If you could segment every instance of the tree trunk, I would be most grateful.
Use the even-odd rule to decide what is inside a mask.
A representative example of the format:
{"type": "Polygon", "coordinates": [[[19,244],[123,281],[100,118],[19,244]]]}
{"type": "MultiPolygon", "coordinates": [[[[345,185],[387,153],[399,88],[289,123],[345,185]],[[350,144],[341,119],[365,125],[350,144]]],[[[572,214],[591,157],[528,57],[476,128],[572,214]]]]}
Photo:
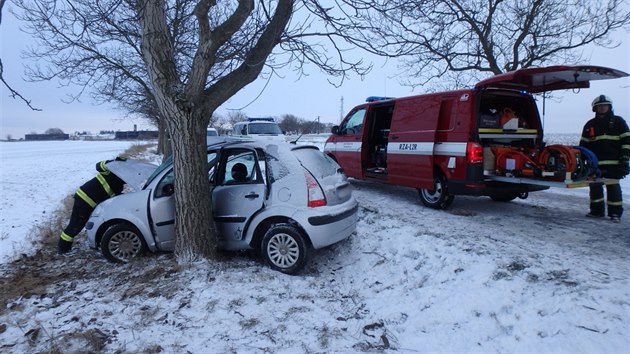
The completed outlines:
{"type": "Polygon", "coordinates": [[[214,259],[216,252],[216,233],[212,216],[210,200],[210,184],[208,178],[206,140],[205,132],[209,120],[197,114],[175,111],[168,115],[166,119],[167,130],[171,138],[171,143],[173,150],[175,197],[176,218],[175,223],[176,240],[175,253],[178,262],[187,263],[195,261],[205,257],[214,259]]]}
{"type": "Polygon", "coordinates": [[[157,150],[158,154],[162,154],[164,160],[172,154],[172,146],[170,141],[170,137],[167,131],[166,127],[166,123],[164,119],[160,118],[158,121],[158,146],[157,150]]]}

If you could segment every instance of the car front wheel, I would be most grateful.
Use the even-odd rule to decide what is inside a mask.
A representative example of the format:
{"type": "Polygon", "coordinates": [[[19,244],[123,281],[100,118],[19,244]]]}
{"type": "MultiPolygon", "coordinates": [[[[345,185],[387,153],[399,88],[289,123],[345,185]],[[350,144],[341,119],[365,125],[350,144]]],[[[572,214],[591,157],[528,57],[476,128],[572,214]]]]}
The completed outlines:
{"type": "Polygon", "coordinates": [[[127,262],[132,258],[136,257],[146,252],[147,248],[146,242],[137,228],[130,224],[126,223],[111,226],[105,233],[101,241],[101,249],[104,256],[109,260],[115,262],[127,262]]]}
{"type": "Polygon", "coordinates": [[[300,231],[292,225],[286,224],[275,224],[266,233],[263,239],[261,249],[263,257],[272,269],[288,274],[294,274],[305,266],[308,256],[308,244],[300,231]]]}
{"type": "Polygon", "coordinates": [[[439,172],[435,172],[434,177],[434,184],[433,189],[418,189],[419,198],[425,206],[435,209],[443,209],[448,207],[454,200],[454,196],[449,194],[447,190],[446,183],[446,178],[439,172]]]}

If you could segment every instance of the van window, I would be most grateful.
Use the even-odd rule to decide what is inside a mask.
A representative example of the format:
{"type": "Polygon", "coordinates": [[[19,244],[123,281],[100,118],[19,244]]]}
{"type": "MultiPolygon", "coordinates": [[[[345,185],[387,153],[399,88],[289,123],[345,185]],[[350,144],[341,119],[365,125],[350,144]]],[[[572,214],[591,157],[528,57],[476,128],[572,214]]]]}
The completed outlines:
{"type": "Polygon", "coordinates": [[[366,108],[362,108],[351,114],[349,118],[344,121],[338,130],[343,134],[360,134],[362,129],[363,124],[366,111],[366,108]]]}
{"type": "Polygon", "coordinates": [[[437,130],[450,130],[451,126],[451,123],[453,123],[453,119],[451,119],[453,116],[453,109],[456,101],[453,99],[446,99],[441,101],[437,130]]]}
{"type": "Polygon", "coordinates": [[[233,130],[233,135],[246,135],[247,133],[246,129],[246,125],[243,123],[238,123],[234,125],[233,130]]]}
{"type": "Polygon", "coordinates": [[[249,123],[248,128],[248,134],[282,134],[282,131],[278,125],[274,123],[249,123]]]}

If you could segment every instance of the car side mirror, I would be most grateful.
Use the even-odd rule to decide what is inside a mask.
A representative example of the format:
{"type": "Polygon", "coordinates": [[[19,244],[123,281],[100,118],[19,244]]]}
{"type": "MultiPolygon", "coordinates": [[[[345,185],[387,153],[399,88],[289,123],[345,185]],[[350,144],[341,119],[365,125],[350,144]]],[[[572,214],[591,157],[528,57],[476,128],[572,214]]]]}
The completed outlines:
{"type": "Polygon", "coordinates": [[[170,183],[165,185],[162,188],[162,195],[165,196],[170,196],[174,194],[174,188],[173,184],[170,183]]]}
{"type": "Polygon", "coordinates": [[[339,135],[339,126],[333,126],[331,130],[332,134],[339,135]]]}

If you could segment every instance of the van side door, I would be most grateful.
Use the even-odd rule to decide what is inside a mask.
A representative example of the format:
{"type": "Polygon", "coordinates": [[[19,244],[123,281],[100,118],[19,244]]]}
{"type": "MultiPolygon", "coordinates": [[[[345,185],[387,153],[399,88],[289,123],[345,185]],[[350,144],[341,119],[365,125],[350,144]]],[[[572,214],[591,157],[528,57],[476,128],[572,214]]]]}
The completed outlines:
{"type": "Polygon", "coordinates": [[[362,162],[364,157],[363,146],[364,148],[363,140],[366,115],[367,107],[358,107],[349,113],[340,125],[336,134],[331,135],[330,140],[326,143],[325,151],[332,154],[343,169],[347,176],[358,178],[363,178],[363,173],[362,162]]]}
{"type": "Polygon", "coordinates": [[[388,174],[388,183],[416,188],[432,188],[434,173],[434,149],[441,103],[440,96],[422,96],[417,98],[398,101],[394,110],[387,148],[388,174]]]}

